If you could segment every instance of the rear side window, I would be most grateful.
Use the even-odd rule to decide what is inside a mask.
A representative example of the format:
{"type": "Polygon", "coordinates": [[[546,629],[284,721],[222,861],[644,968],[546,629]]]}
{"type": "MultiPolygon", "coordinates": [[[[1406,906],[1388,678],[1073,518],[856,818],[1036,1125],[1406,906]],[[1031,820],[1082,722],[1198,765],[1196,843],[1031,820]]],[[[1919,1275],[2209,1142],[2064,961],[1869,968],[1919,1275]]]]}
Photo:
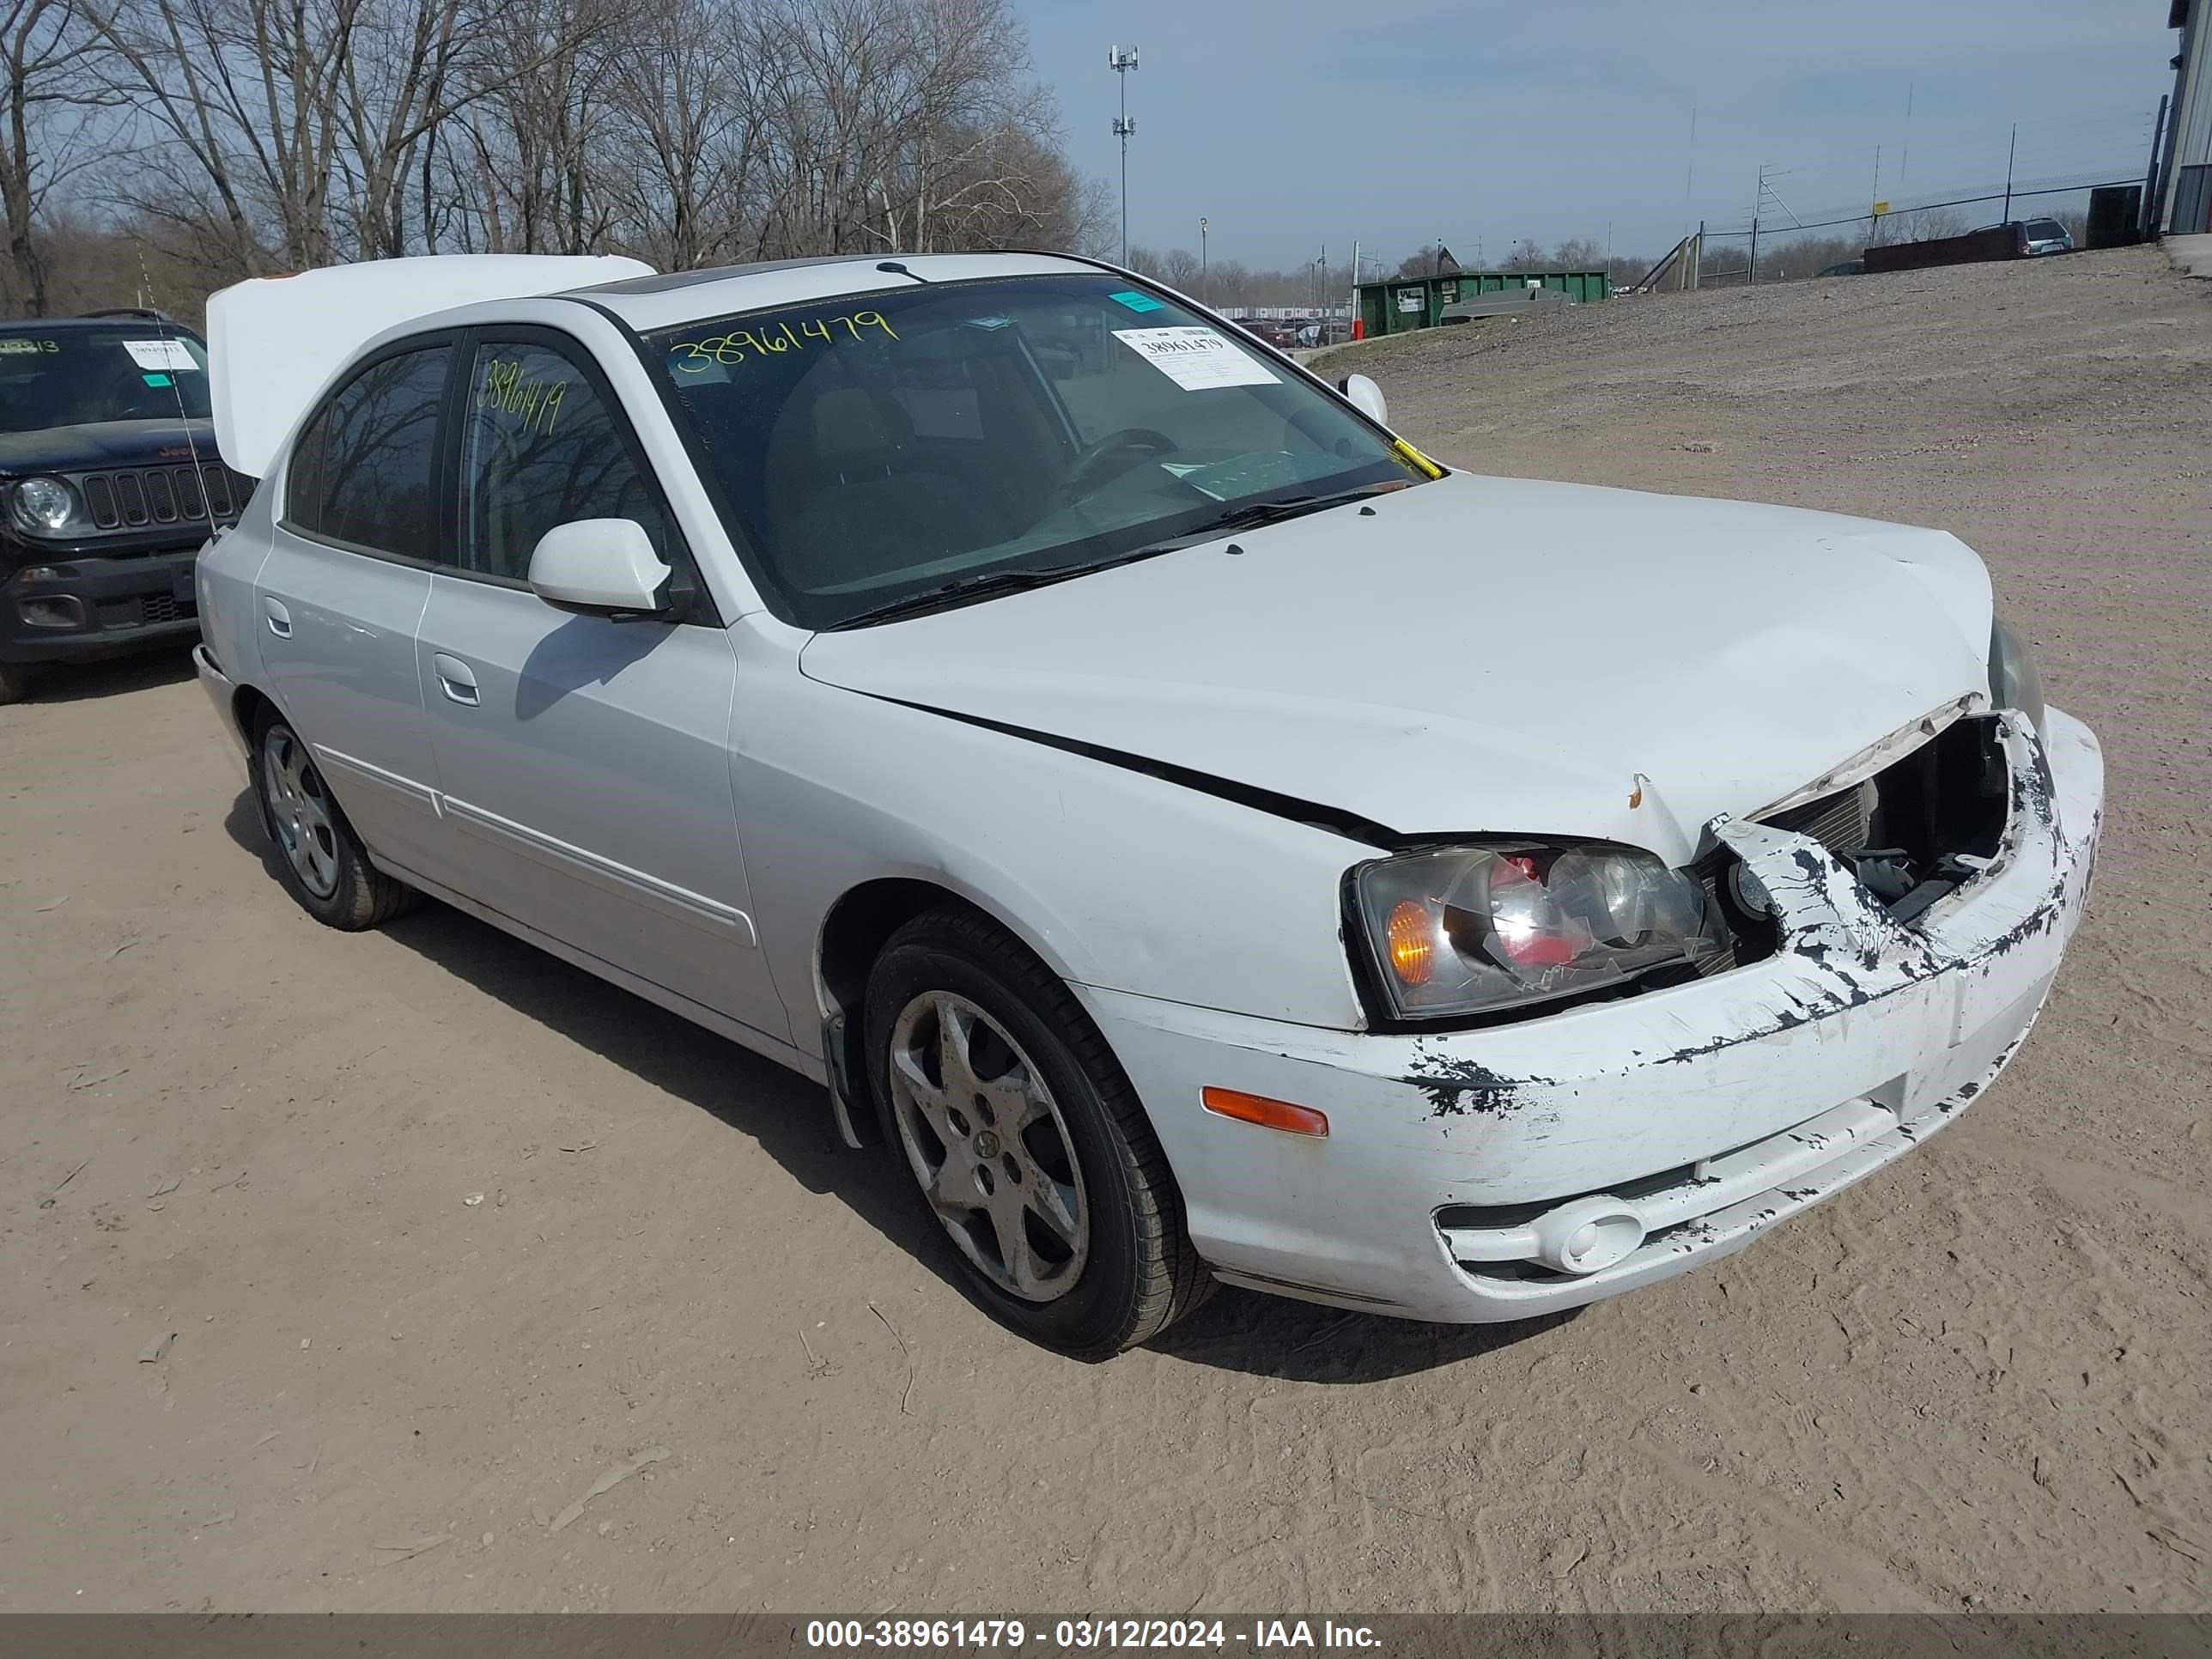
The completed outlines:
{"type": "Polygon", "coordinates": [[[286,518],[295,527],[319,537],[364,550],[427,561],[438,557],[435,506],[439,422],[451,350],[443,345],[381,359],[359,373],[329,398],[302,434],[287,475],[286,518]]]}

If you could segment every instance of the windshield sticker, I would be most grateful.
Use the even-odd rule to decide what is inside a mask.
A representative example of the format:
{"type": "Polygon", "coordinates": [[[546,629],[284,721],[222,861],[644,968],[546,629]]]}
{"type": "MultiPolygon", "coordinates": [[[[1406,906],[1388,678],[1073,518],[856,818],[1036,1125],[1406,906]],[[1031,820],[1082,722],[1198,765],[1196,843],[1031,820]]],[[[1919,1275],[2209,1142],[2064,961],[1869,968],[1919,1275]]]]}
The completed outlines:
{"type": "Polygon", "coordinates": [[[1393,437],[1393,449],[1404,459],[1433,480],[1444,476],[1444,469],[1404,440],[1393,437]]]}
{"type": "Polygon", "coordinates": [[[1164,308],[1164,302],[1136,290],[1124,290],[1110,294],[1108,297],[1133,312],[1145,313],[1164,308]]]}
{"type": "Polygon", "coordinates": [[[789,323],[762,326],[757,336],[751,330],[738,330],[693,342],[678,342],[668,349],[672,368],[679,374],[699,375],[714,364],[735,365],[750,360],[747,354],[762,357],[807,349],[810,338],[830,344],[838,341],[833,329],[841,324],[848,331],[848,338],[859,339],[862,328],[875,329],[895,341],[900,337],[878,312],[864,309],[849,314],[811,318],[800,322],[796,333],[789,323]]]}
{"type": "Polygon", "coordinates": [[[1178,326],[1115,331],[1114,336],[1187,391],[1249,385],[1279,384],[1278,377],[1217,331],[1203,326],[1178,326]]]}
{"type": "Polygon", "coordinates": [[[495,359],[486,365],[483,379],[477,389],[474,400],[478,408],[509,416],[532,432],[549,436],[553,433],[567,386],[566,381],[548,379],[529,380],[523,378],[523,364],[519,361],[495,359]]]}
{"type": "Polygon", "coordinates": [[[160,371],[198,371],[198,366],[180,341],[166,339],[152,340],[125,340],[124,343],[131,358],[142,370],[160,371]]]}
{"type": "Polygon", "coordinates": [[[148,387],[165,388],[173,386],[174,383],[172,377],[167,374],[148,372],[142,374],[142,380],[148,387]]]}
{"type": "Polygon", "coordinates": [[[1011,319],[1003,314],[969,319],[967,325],[988,331],[994,331],[1009,325],[1011,319]]]}
{"type": "Polygon", "coordinates": [[[15,337],[0,337],[0,355],[27,355],[58,354],[60,349],[58,343],[52,339],[35,339],[15,337]]]}

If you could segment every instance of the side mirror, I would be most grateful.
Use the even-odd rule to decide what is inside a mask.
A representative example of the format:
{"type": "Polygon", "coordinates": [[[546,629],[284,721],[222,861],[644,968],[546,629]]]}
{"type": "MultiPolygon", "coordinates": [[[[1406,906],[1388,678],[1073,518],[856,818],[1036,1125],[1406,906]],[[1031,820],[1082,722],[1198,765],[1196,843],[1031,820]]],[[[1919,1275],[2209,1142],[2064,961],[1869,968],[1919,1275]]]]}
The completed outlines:
{"type": "Polygon", "coordinates": [[[529,583],[538,597],[556,608],[592,614],[652,615],[666,611],[672,570],[660,561],[644,527],[632,520],[605,518],[574,520],[558,525],[546,532],[534,549],[529,568],[529,583]]]}
{"type": "Polygon", "coordinates": [[[1381,387],[1371,379],[1362,374],[1353,374],[1340,380],[1338,390],[1358,410],[1377,423],[1388,426],[1387,403],[1381,387]]]}

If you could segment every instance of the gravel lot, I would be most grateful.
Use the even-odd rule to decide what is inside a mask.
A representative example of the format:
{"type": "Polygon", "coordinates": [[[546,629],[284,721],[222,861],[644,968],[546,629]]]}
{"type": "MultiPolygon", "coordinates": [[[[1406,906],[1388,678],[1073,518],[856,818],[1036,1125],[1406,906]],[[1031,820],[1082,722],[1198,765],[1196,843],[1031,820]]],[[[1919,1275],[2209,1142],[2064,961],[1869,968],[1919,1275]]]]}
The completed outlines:
{"type": "Polygon", "coordinates": [[[970,1308],[877,1164],[830,1149],[817,1090],[479,925],[434,907],[377,936],[325,933],[283,897],[210,713],[174,658],[72,674],[0,721],[0,1387],[10,1501],[0,1509],[0,1608],[754,1608],[895,1612],[1794,1608],[2203,1609],[2212,1599],[2212,1140],[2203,1115],[2212,1066],[2211,869],[2212,289],[2147,251],[1615,303],[1485,333],[1471,328],[1358,349],[1328,365],[1376,374],[1402,429],[1448,461],[1498,471],[1780,501],[1943,526],[1981,550],[2058,701],[2103,735],[2112,789],[2098,895],[2043,1024],[2008,1078],[1941,1140],[1717,1267],[1559,1322],[1493,1330],[1421,1328],[1226,1292],[1156,1349],[1087,1369],[1024,1346],[970,1308]],[[557,1525],[605,1471],[638,1469],[557,1525]]]}

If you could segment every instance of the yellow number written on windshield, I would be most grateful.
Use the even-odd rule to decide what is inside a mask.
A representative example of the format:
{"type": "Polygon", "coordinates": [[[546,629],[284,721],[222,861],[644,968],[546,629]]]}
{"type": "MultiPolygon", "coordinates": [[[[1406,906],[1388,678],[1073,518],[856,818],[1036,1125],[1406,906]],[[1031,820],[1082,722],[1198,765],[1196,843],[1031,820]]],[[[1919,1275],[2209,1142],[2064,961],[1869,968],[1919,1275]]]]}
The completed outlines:
{"type": "Polygon", "coordinates": [[[848,338],[860,339],[862,328],[878,330],[893,340],[900,337],[878,312],[863,309],[849,314],[806,319],[794,327],[790,322],[761,325],[758,332],[743,328],[696,341],[677,343],[670,348],[670,358],[677,373],[695,374],[705,372],[711,364],[736,365],[749,360],[747,354],[762,357],[810,349],[808,342],[836,343],[835,327],[841,325],[848,330],[848,338]]]}

